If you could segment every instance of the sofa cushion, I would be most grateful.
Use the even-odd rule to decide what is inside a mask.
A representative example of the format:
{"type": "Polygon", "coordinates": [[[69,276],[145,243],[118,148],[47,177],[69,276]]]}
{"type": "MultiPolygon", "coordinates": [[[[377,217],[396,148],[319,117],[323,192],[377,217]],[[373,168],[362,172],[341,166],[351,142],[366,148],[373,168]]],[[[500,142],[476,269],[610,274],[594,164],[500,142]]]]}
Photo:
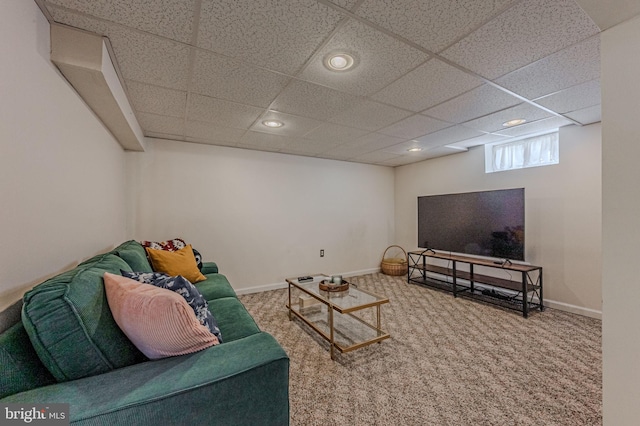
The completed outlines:
{"type": "Polygon", "coordinates": [[[97,262],[81,266],[52,278],[37,286],[25,294],[22,315],[23,323],[31,342],[41,361],[58,381],[70,380],[102,373],[142,361],[146,358],[129,340],[114,321],[106,299],[102,277],[105,271],[119,274],[121,270],[131,270],[126,262],[114,254],[108,254],[97,262]]]}
{"type": "Polygon", "coordinates": [[[236,297],[236,294],[225,275],[214,273],[216,274],[205,274],[206,280],[196,284],[196,286],[205,299],[209,301],[212,300],[227,297],[236,297]]]}
{"type": "Polygon", "coordinates": [[[205,275],[210,274],[219,273],[219,269],[216,263],[214,262],[208,261],[210,262],[203,262],[203,268],[202,266],[201,272],[205,275]]]}
{"type": "Polygon", "coordinates": [[[120,245],[112,251],[114,253],[125,261],[130,266],[133,271],[146,272],[152,272],[153,270],[147,258],[147,254],[144,247],[136,241],[130,240],[120,245]]]}
{"type": "Polygon", "coordinates": [[[148,273],[121,271],[121,275],[141,283],[149,284],[176,292],[183,297],[192,309],[199,322],[210,330],[218,339],[222,344],[222,337],[215,318],[212,314],[205,299],[196,287],[182,276],[172,277],[163,273],[154,272],[148,273]]]}
{"type": "Polygon", "coordinates": [[[0,374],[0,399],[6,396],[31,389],[55,383],[56,381],[39,359],[31,343],[22,323],[19,322],[0,335],[0,366],[2,366],[2,374],[0,374]]]}
{"type": "Polygon", "coordinates": [[[222,333],[226,342],[230,342],[251,335],[261,332],[254,320],[240,301],[234,297],[228,297],[226,298],[216,299],[209,302],[209,306],[212,311],[216,313],[216,317],[222,333]]]}
{"type": "Polygon", "coordinates": [[[89,258],[78,264],[78,266],[87,266],[95,264],[102,261],[105,257],[106,256],[112,254],[110,253],[100,253],[89,258]]]}
{"type": "Polygon", "coordinates": [[[146,248],[153,270],[157,272],[162,272],[172,276],[182,275],[191,282],[194,283],[207,279],[199,270],[196,263],[191,246],[187,245],[185,248],[175,251],[170,251],[146,248]]]}
{"type": "Polygon", "coordinates": [[[199,322],[195,314],[184,298],[175,292],[170,290],[143,283],[115,274],[105,273],[104,278],[106,293],[109,305],[116,322],[138,349],[151,359],[158,359],[171,356],[182,355],[199,351],[219,343],[218,339],[210,332],[208,328],[199,322]]]}
{"type": "Polygon", "coordinates": [[[267,333],[259,333],[233,342],[215,346],[192,354],[143,363],[110,372],[98,377],[81,379],[68,384],[56,384],[13,395],[3,399],[2,403],[36,404],[45,401],[62,401],[70,404],[70,425],[133,425],[137,426],[192,425],[207,424],[240,426],[244,425],[281,426],[289,424],[288,372],[289,362],[287,355],[275,339],[267,333]]]}

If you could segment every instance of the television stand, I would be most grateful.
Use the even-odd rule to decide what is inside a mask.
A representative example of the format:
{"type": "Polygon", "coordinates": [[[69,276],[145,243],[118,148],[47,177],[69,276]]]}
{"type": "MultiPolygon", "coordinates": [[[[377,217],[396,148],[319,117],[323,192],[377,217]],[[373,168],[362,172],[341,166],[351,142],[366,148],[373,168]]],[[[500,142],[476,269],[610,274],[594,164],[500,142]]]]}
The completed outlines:
{"type": "Polygon", "coordinates": [[[538,266],[517,264],[509,262],[501,262],[497,264],[492,261],[466,256],[424,250],[408,252],[408,263],[407,282],[415,283],[437,288],[452,293],[455,298],[459,295],[479,300],[522,312],[523,317],[527,318],[531,309],[544,310],[543,299],[543,290],[542,267],[538,266]],[[474,267],[498,269],[508,271],[510,278],[503,278],[476,273],[474,267]],[[428,258],[445,260],[449,263],[447,267],[427,263],[428,258]],[[511,277],[511,273],[519,275],[520,280],[516,281],[511,277]]]}

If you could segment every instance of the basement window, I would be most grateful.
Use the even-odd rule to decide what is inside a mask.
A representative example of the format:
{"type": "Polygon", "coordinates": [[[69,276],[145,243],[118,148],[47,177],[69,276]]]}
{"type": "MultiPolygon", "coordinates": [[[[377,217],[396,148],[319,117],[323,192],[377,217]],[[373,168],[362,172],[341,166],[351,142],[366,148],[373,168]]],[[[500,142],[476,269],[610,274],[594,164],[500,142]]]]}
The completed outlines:
{"type": "Polygon", "coordinates": [[[559,143],[558,130],[553,131],[553,132],[534,136],[530,136],[506,142],[485,145],[485,169],[486,173],[497,172],[518,169],[551,165],[559,163],[559,143]]]}

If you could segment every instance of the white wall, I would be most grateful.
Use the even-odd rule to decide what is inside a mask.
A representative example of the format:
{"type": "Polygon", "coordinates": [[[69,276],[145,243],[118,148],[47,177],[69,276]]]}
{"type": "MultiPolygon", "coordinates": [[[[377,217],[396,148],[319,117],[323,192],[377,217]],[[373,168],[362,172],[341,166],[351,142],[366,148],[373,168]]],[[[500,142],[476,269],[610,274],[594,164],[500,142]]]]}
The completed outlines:
{"type": "Polygon", "coordinates": [[[0,5],[0,203],[0,310],[19,299],[26,289],[94,254],[112,247],[125,239],[125,153],[56,70],[49,59],[49,25],[34,2],[21,0],[1,0],[0,5]]]}
{"type": "Polygon", "coordinates": [[[214,146],[150,139],[145,153],[128,153],[130,180],[137,193],[133,194],[135,239],[158,240],[182,237],[202,253],[205,260],[216,261],[235,289],[242,292],[284,283],[284,278],[313,273],[354,273],[378,268],[384,250],[394,242],[394,172],[392,168],[214,146]],[[319,258],[319,249],[325,249],[325,258],[319,258]]]}
{"type": "Polygon", "coordinates": [[[560,129],[560,164],[550,166],[486,174],[484,170],[484,151],[482,147],[462,153],[396,168],[395,195],[396,239],[404,248],[417,249],[417,196],[525,187],[525,261],[542,266],[544,271],[544,293],[546,305],[596,317],[600,317],[601,305],[601,146],[600,123],[583,127],[570,126],[560,129]]]}
{"type": "Polygon", "coordinates": [[[640,157],[640,86],[638,79],[640,72],[640,16],[603,32],[601,48],[603,133],[603,401],[604,425],[618,426],[637,425],[640,417],[640,368],[637,363],[640,358],[640,333],[638,326],[640,322],[640,282],[638,271],[640,256],[640,168],[638,164],[640,157]]]}

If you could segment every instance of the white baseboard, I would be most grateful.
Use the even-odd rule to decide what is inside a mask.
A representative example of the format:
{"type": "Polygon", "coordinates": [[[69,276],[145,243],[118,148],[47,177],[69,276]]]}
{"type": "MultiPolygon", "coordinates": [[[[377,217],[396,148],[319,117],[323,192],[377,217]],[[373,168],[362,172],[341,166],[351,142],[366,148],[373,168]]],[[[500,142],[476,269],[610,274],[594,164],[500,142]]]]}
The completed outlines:
{"type": "MultiPolygon", "coordinates": [[[[238,295],[257,293],[267,291],[285,288],[287,288],[287,283],[284,281],[282,282],[253,286],[244,288],[236,289],[235,290],[238,295]]],[[[336,275],[341,275],[344,277],[349,277],[362,275],[376,273],[381,271],[379,267],[375,268],[339,273],[333,273],[336,275]]]]}
{"type": "Polygon", "coordinates": [[[573,305],[561,302],[545,299],[544,302],[544,306],[550,308],[572,313],[588,317],[602,320],[602,312],[592,309],[573,305]]]}
{"type": "Polygon", "coordinates": [[[239,295],[256,293],[284,288],[288,287],[286,282],[281,282],[279,283],[261,285],[245,288],[239,289],[235,289],[235,292],[239,295]]]}

